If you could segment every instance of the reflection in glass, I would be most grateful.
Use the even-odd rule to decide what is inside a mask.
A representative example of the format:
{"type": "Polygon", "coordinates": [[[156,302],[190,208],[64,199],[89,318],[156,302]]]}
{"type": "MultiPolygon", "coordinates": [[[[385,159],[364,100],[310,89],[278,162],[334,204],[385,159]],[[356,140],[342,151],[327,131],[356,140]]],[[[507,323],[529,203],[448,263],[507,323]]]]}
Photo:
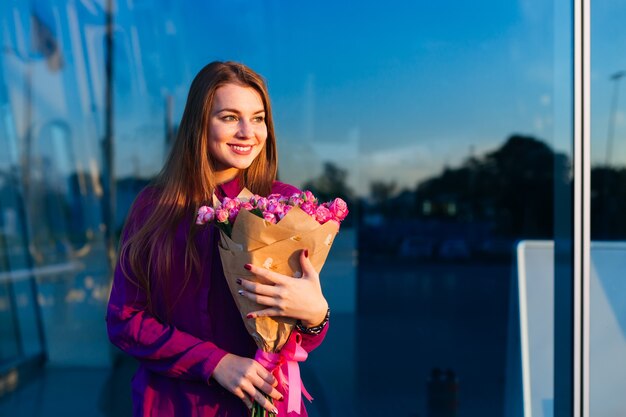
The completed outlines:
{"type": "Polygon", "coordinates": [[[626,58],[622,52],[626,43],[626,31],[622,23],[626,16],[626,5],[620,2],[593,2],[592,7],[591,85],[592,89],[591,114],[591,223],[590,314],[590,415],[601,417],[621,414],[626,406],[626,401],[622,394],[626,381],[626,369],[623,365],[626,352],[626,300],[624,296],[624,273],[626,266],[626,120],[626,58]]]}
{"type": "MultiPolygon", "coordinates": [[[[392,7],[374,2],[300,5],[294,2],[247,4],[243,9],[228,2],[201,2],[185,8],[174,2],[115,2],[114,122],[117,183],[116,231],[121,230],[128,207],[161,165],[182,111],[191,76],[203,65],[215,59],[244,61],[267,78],[273,103],[279,147],[281,180],[315,192],[320,198],[343,197],[352,209],[320,278],[333,312],[328,339],[302,366],[303,380],[316,399],[308,408],[310,415],[479,416],[522,415],[521,388],[515,247],[518,240],[554,240],[568,242],[571,219],[571,115],[565,114],[571,107],[570,2],[534,0],[515,2],[481,0],[470,2],[399,2],[392,7]]],[[[24,209],[19,209],[17,187],[10,186],[4,230],[16,230],[10,269],[27,268],[26,235],[20,235],[22,221],[28,223],[37,266],[38,300],[43,312],[52,363],[103,365],[110,360],[102,325],[102,305],[106,301],[108,277],[102,230],[104,103],[104,1],[34,2],[4,2],[0,7],[4,41],[11,52],[3,52],[1,79],[5,80],[0,138],[16,155],[0,172],[16,184],[29,182],[24,209]],[[27,53],[32,32],[53,47],[27,53]],[[19,160],[31,162],[22,172],[17,170],[19,160]]],[[[564,268],[556,262],[551,280],[564,268]]],[[[620,138],[616,124],[614,144],[620,138]]]]}

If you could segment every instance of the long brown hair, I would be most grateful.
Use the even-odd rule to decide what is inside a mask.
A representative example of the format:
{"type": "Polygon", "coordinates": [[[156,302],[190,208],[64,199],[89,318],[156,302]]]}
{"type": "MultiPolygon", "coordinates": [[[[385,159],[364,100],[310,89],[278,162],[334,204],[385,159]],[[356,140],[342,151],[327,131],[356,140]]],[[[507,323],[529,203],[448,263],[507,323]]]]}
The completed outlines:
{"type": "Polygon", "coordinates": [[[264,105],[267,136],[264,149],[248,168],[239,172],[239,182],[258,195],[268,195],[277,172],[277,151],[270,100],[265,82],[261,76],[243,64],[229,61],[223,62],[215,61],[205,66],[195,77],[190,88],[177,136],[164,167],[153,182],[154,198],[144,223],[135,230],[125,231],[128,236],[120,248],[120,263],[126,278],[144,290],[147,298],[147,307],[153,314],[157,314],[152,297],[152,285],[158,286],[159,294],[163,291],[166,300],[168,295],[168,281],[172,265],[174,236],[177,226],[186,218],[191,218],[184,260],[185,273],[184,282],[178,295],[172,303],[166,302],[166,310],[168,315],[188,283],[193,269],[199,267],[200,262],[193,238],[194,232],[193,215],[202,203],[211,200],[215,187],[214,166],[209,152],[208,139],[210,114],[217,89],[226,84],[234,84],[255,89],[261,97],[264,105]],[[129,272],[124,266],[130,265],[129,272]]]}

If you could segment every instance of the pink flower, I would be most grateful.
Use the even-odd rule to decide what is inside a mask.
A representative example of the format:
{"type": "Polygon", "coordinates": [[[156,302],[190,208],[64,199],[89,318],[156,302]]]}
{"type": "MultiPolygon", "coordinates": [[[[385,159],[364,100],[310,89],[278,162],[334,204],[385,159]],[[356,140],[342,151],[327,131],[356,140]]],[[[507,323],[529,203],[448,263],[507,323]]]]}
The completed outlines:
{"type": "Polygon", "coordinates": [[[240,209],[244,209],[249,211],[250,210],[254,209],[254,207],[252,203],[250,202],[245,202],[241,204],[240,209]]]}
{"type": "Polygon", "coordinates": [[[226,196],[222,202],[222,208],[223,208],[229,211],[239,207],[240,203],[241,202],[237,199],[232,199],[227,197],[226,196]]]}
{"type": "Polygon", "coordinates": [[[268,203],[268,201],[266,198],[262,197],[261,197],[256,200],[256,207],[263,211],[265,211],[267,207],[268,203]]]}
{"type": "Polygon", "coordinates": [[[300,207],[304,212],[312,216],[315,216],[317,206],[312,202],[307,201],[303,203],[302,203],[300,207]]]}
{"type": "Polygon", "coordinates": [[[307,190],[303,192],[301,196],[304,200],[304,201],[309,202],[317,203],[317,198],[313,195],[311,191],[307,190]]]}
{"type": "Polygon", "coordinates": [[[329,209],[325,206],[323,205],[319,205],[316,210],[315,217],[318,222],[322,224],[328,221],[329,220],[333,219],[333,215],[329,209]]]}
{"type": "Polygon", "coordinates": [[[304,201],[304,199],[302,198],[300,193],[296,193],[291,196],[288,201],[288,204],[292,206],[300,206],[304,201]]]}
{"type": "Polygon", "coordinates": [[[209,207],[208,206],[207,211],[203,216],[203,220],[206,224],[206,222],[212,222],[215,217],[215,211],[213,208],[209,207]]]}
{"type": "Polygon", "coordinates": [[[234,208],[228,211],[228,219],[232,224],[238,214],[239,210],[239,208],[234,208]]]}
{"type": "Polygon", "coordinates": [[[346,202],[340,198],[335,198],[335,200],[330,204],[329,209],[333,216],[336,220],[341,221],[345,219],[349,212],[346,202]]]}
{"type": "Polygon", "coordinates": [[[283,213],[285,205],[283,203],[277,202],[270,202],[267,207],[267,211],[277,215],[283,213]]]}
{"type": "Polygon", "coordinates": [[[210,207],[206,206],[201,206],[198,210],[197,221],[196,219],[196,224],[201,225],[210,222],[214,219],[215,213],[214,209],[210,207]]]}
{"type": "Polygon", "coordinates": [[[274,224],[277,222],[276,217],[274,214],[266,211],[264,212],[263,213],[263,218],[268,222],[274,224]]]}
{"type": "Polygon", "coordinates": [[[221,223],[225,223],[227,222],[229,218],[229,214],[228,210],[222,208],[218,208],[215,213],[217,221],[221,223]]]}

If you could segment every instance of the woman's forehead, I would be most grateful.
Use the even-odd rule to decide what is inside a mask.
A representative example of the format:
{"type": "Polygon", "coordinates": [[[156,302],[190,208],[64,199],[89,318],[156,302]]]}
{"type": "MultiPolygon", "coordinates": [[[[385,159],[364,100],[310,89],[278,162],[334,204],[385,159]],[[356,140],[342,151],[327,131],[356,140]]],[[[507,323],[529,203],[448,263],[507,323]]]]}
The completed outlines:
{"type": "Polygon", "coordinates": [[[213,106],[216,111],[221,111],[224,109],[230,109],[245,112],[251,112],[253,113],[264,110],[263,100],[260,94],[254,88],[247,86],[243,86],[235,84],[226,84],[221,86],[216,91],[213,106]]]}

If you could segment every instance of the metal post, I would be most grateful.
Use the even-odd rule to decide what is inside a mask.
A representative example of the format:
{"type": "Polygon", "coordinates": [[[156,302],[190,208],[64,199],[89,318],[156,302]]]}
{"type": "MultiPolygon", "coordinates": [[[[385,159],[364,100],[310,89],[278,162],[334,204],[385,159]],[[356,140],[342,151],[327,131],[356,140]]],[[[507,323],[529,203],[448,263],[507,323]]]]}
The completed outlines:
{"type": "Polygon", "coordinates": [[[112,272],[114,267],[116,254],[115,235],[116,184],[115,182],[114,159],[114,145],[113,112],[114,105],[113,86],[114,53],[113,44],[113,0],[106,0],[106,9],[105,60],[105,129],[103,141],[104,177],[103,210],[105,229],[105,236],[107,253],[110,267],[112,272]]]}
{"type": "MultiPolygon", "coordinates": [[[[574,0],[572,4],[574,10],[573,17],[574,36],[573,43],[573,82],[572,87],[573,97],[573,178],[572,187],[573,197],[571,201],[573,219],[571,244],[561,243],[562,248],[568,245],[571,255],[570,270],[566,267],[555,271],[554,384],[554,417],[589,417],[589,281],[590,259],[590,88],[590,0],[574,0]]],[[[555,261],[560,260],[558,246],[555,255],[555,261]]]]}

